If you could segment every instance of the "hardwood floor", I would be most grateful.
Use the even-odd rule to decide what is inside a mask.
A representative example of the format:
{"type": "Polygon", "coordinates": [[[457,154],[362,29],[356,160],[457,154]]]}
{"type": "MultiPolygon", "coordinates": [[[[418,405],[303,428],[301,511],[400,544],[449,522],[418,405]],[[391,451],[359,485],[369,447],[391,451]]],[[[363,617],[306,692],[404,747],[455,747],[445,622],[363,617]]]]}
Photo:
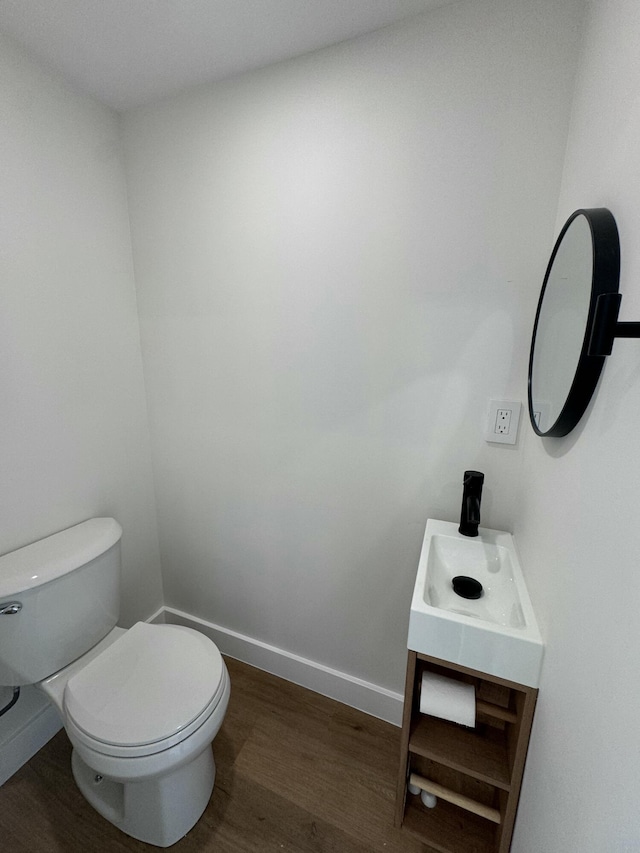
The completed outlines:
{"type": "MultiPolygon", "coordinates": [[[[239,662],[227,658],[232,685],[231,699],[224,724],[214,743],[217,774],[214,792],[204,815],[188,835],[170,849],[176,853],[271,853],[368,853],[424,853],[427,848],[393,826],[395,784],[399,758],[400,729],[239,662]]],[[[62,731],[0,789],[0,849],[17,853],[130,853],[159,850],[119,832],[91,808],[74,785],[70,765],[71,746],[62,731]]]]}

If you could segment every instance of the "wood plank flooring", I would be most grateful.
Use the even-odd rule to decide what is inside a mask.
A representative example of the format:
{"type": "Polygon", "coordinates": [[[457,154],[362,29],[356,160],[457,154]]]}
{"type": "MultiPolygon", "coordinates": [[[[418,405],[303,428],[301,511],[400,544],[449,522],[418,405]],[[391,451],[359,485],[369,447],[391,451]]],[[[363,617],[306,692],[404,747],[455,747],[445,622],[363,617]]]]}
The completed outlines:
{"type": "MultiPolygon", "coordinates": [[[[231,698],[224,724],[214,743],[217,774],[214,792],[201,821],[180,841],[170,849],[176,853],[344,853],[424,853],[428,848],[393,826],[395,784],[399,758],[400,729],[239,662],[227,658],[232,686],[231,698]]],[[[70,767],[71,746],[62,731],[0,789],[0,850],[15,853],[137,853],[158,850],[119,832],[92,809],[75,786],[70,767]]]]}

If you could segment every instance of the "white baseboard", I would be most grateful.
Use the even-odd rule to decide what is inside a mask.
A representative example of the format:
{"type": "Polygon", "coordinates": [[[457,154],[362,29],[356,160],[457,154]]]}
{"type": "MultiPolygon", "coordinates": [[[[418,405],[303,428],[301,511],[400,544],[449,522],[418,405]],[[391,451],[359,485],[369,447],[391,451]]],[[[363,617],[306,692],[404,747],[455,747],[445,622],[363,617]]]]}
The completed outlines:
{"type": "Polygon", "coordinates": [[[161,606],[155,613],[148,617],[145,621],[149,623],[158,624],[165,624],[165,607],[161,606]]]}
{"type": "MultiPolygon", "coordinates": [[[[219,626],[170,607],[162,607],[147,622],[183,625],[199,630],[214,641],[222,653],[398,726],[402,718],[403,698],[400,694],[226,628],[219,626]]],[[[32,686],[22,687],[20,697],[15,706],[0,719],[0,786],[37,753],[62,727],[58,713],[42,693],[32,686]]],[[[8,691],[6,701],[11,698],[8,691]]]]}
{"type": "Polygon", "coordinates": [[[402,723],[403,695],[252,638],[170,607],[165,607],[149,621],[187,626],[199,630],[214,641],[222,653],[251,665],[398,726],[402,723]]]}
{"type": "MultiPolygon", "coordinates": [[[[20,696],[15,706],[0,718],[0,786],[4,783],[39,751],[63,726],[56,710],[49,702],[46,697],[32,686],[21,687],[20,696]]],[[[6,698],[10,698],[9,692],[6,698]]]]}

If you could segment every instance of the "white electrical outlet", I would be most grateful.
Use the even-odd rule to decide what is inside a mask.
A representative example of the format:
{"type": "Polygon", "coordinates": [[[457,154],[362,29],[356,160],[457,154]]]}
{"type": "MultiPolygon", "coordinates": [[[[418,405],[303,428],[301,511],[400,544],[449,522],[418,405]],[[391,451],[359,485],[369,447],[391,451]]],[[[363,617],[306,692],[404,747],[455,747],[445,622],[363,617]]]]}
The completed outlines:
{"type": "Polygon", "coordinates": [[[512,409],[509,408],[497,409],[496,419],[494,426],[494,433],[501,435],[509,435],[511,423],[512,409]]]}
{"type": "Polygon", "coordinates": [[[485,441],[493,443],[516,444],[521,407],[521,401],[490,400],[485,431],[485,441]]]}

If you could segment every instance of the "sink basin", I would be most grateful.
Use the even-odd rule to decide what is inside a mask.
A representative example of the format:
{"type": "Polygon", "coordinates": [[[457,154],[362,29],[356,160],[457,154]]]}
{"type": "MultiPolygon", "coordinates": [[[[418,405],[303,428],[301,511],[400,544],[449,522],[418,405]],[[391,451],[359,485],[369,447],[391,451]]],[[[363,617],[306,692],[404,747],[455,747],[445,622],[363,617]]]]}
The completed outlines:
{"type": "Polygon", "coordinates": [[[538,687],[543,651],[543,645],[521,569],[513,538],[510,533],[480,527],[478,537],[470,538],[460,534],[455,523],[428,519],[422,547],[411,606],[408,640],[408,647],[415,651],[531,687],[538,687]],[[482,591],[479,598],[465,598],[454,591],[453,578],[465,576],[481,583],[482,591]]]}

